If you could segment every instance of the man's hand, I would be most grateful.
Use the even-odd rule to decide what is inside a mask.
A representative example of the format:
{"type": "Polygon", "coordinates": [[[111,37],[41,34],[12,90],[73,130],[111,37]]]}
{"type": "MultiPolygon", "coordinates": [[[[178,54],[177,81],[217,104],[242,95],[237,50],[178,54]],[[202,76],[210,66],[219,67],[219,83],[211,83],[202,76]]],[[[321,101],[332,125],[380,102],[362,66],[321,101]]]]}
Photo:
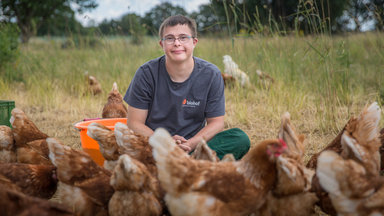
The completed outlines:
{"type": "Polygon", "coordinates": [[[176,142],[177,145],[182,144],[187,142],[187,140],[183,137],[178,135],[174,135],[173,138],[176,142]]]}
{"type": "Polygon", "coordinates": [[[190,146],[187,143],[188,139],[187,141],[184,137],[178,135],[174,135],[173,138],[176,142],[176,143],[180,148],[188,153],[192,150],[190,146]]]}

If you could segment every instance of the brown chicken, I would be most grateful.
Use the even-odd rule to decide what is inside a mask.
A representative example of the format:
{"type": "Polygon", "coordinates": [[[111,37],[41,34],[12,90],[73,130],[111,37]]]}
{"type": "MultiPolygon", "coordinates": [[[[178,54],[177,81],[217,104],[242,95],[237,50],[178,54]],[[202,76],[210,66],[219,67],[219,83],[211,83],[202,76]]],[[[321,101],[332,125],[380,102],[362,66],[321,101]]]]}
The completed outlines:
{"type": "Polygon", "coordinates": [[[339,155],[332,151],[324,151],[319,157],[316,173],[319,179],[320,184],[329,194],[329,196],[338,215],[382,215],[384,212],[384,179],[378,175],[373,176],[358,162],[353,159],[344,159],[339,155]]]}
{"type": "Polygon", "coordinates": [[[232,76],[228,74],[224,73],[221,73],[224,83],[225,86],[228,87],[226,86],[231,86],[235,85],[236,81],[236,79],[232,76]]]}
{"type": "Polygon", "coordinates": [[[165,198],[169,211],[173,215],[249,215],[256,212],[264,203],[268,193],[274,186],[276,182],[276,159],[286,150],[286,144],[277,140],[266,140],[254,146],[240,161],[232,162],[212,162],[204,160],[195,160],[189,157],[189,155],[179,148],[171,136],[165,129],[158,128],[148,141],[153,148],[153,154],[155,158],[158,169],[158,175],[161,185],[166,192],[165,198]]]}
{"type": "Polygon", "coordinates": [[[87,135],[92,138],[98,142],[100,151],[105,160],[104,163],[104,168],[112,172],[115,166],[120,155],[118,148],[119,148],[117,144],[114,131],[113,131],[105,126],[95,122],[92,122],[87,128],[87,135]]]}
{"type": "Polygon", "coordinates": [[[46,139],[41,139],[39,140],[31,141],[20,147],[17,147],[16,151],[17,157],[17,162],[21,163],[34,164],[41,164],[52,165],[52,163],[50,160],[48,155],[49,153],[48,145],[47,144],[46,139]]]}
{"type": "Polygon", "coordinates": [[[89,155],[81,151],[74,150],[68,146],[63,145],[53,138],[48,138],[47,141],[50,153],[49,156],[52,162],[57,168],[57,176],[60,182],[58,190],[59,190],[59,196],[63,203],[76,213],[82,215],[108,215],[108,203],[114,191],[110,184],[110,179],[111,173],[105,169],[99,166],[93,161],[89,155]]]}
{"type": "MultiPolygon", "coordinates": [[[[322,151],[313,156],[307,165],[307,166],[317,168],[315,164],[319,155],[322,152],[326,150],[331,150],[339,154],[345,159],[352,159],[359,162],[365,167],[366,171],[374,175],[379,174],[380,164],[380,160],[379,149],[380,145],[379,136],[378,125],[380,118],[380,113],[381,111],[376,101],[369,106],[366,106],[361,112],[358,117],[352,117],[348,122],[344,128],[330,144],[322,151]],[[347,139],[354,140],[351,142],[344,142],[344,146],[341,141],[343,136],[347,139]],[[367,155],[369,157],[362,157],[363,154],[367,155]]],[[[316,174],[312,181],[312,191],[316,192],[319,199],[318,204],[324,212],[331,215],[335,215],[337,214],[330,199],[327,192],[322,189],[316,174]]]]}
{"type": "Polygon", "coordinates": [[[14,183],[8,178],[4,176],[1,173],[0,176],[0,187],[6,188],[8,189],[17,191],[22,192],[21,188],[14,183]]]}
{"type": "Polygon", "coordinates": [[[93,95],[97,95],[102,93],[102,89],[101,85],[98,81],[94,76],[89,75],[88,71],[84,72],[87,83],[87,91],[91,93],[93,95]]]}
{"type": "Polygon", "coordinates": [[[57,203],[50,201],[34,197],[29,196],[17,191],[4,187],[0,187],[0,203],[1,215],[6,216],[13,216],[17,215],[24,216],[30,215],[49,216],[55,215],[56,216],[71,216],[76,215],[61,205],[57,203]]]}
{"type": "Polygon", "coordinates": [[[11,112],[11,117],[10,121],[12,125],[12,130],[15,141],[15,143],[17,147],[21,147],[27,143],[33,141],[43,139],[47,139],[48,135],[40,131],[37,127],[25,114],[22,110],[18,108],[14,108],[11,112]]]}
{"type": "Polygon", "coordinates": [[[109,203],[109,213],[111,216],[118,215],[146,216],[147,215],[161,215],[162,211],[160,187],[159,186],[157,178],[150,174],[145,165],[125,154],[120,157],[111,178],[111,184],[115,191],[109,203]]]}
{"type": "Polygon", "coordinates": [[[116,139],[119,148],[118,148],[120,155],[125,154],[129,155],[130,157],[139,161],[145,165],[150,173],[154,176],[157,176],[157,170],[155,161],[152,152],[152,148],[148,142],[148,138],[137,134],[130,130],[127,125],[120,122],[116,122],[114,130],[116,139]]]}
{"type": "Polygon", "coordinates": [[[0,125],[0,163],[5,163],[16,162],[16,154],[13,135],[12,130],[10,127],[4,125],[0,125]]]}
{"type": "Polygon", "coordinates": [[[20,189],[20,191],[28,195],[47,199],[51,198],[56,191],[57,186],[56,169],[53,165],[37,165],[33,164],[13,163],[0,163],[0,175],[1,175],[8,179],[20,189]]]}
{"type": "Polygon", "coordinates": [[[194,151],[191,155],[192,158],[198,160],[205,160],[213,162],[219,162],[220,160],[217,156],[216,152],[209,148],[209,147],[205,141],[206,140],[201,140],[196,147],[194,151]]]}
{"type": "Polygon", "coordinates": [[[111,91],[108,96],[108,101],[104,106],[102,112],[102,118],[125,118],[127,117],[127,113],[128,111],[126,106],[124,105],[123,98],[118,89],[116,82],[113,82],[113,87],[111,91]]]}
{"type": "Polygon", "coordinates": [[[17,108],[14,108],[11,113],[12,117],[11,118],[12,130],[15,141],[17,160],[17,162],[23,163],[34,164],[44,164],[53,165],[49,159],[48,154],[49,153],[48,148],[46,141],[47,135],[39,130],[35,124],[27,117],[23,111],[17,108]]]}
{"type": "Polygon", "coordinates": [[[288,146],[287,151],[282,154],[277,160],[277,181],[274,189],[268,193],[266,204],[260,210],[259,215],[266,216],[278,215],[283,216],[295,215],[299,216],[301,215],[305,216],[314,213],[314,205],[318,199],[314,193],[309,192],[314,171],[310,170],[303,165],[303,157],[305,149],[304,142],[304,135],[297,135],[293,126],[290,121],[290,114],[288,113],[283,114],[281,120],[281,125],[278,137],[284,141],[288,146]]]}

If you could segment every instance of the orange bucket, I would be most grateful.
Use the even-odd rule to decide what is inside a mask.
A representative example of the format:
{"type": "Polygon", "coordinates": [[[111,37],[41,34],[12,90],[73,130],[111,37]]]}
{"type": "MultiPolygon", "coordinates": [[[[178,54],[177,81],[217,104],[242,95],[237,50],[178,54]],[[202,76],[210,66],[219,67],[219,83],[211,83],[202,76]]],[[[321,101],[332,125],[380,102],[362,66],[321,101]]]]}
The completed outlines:
{"type": "Polygon", "coordinates": [[[107,118],[105,119],[98,119],[79,122],[74,125],[74,127],[78,129],[80,133],[81,145],[83,150],[88,153],[91,157],[98,165],[103,166],[104,160],[104,159],[99,149],[99,145],[96,140],[93,139],[87,135],[87,129],[88,125],[94,122],[101,124],[107,127],[112,130],[114,130],[114,127],[117,122],[121,122],[125,124],[127,123],[127,118],[107,118]]]}

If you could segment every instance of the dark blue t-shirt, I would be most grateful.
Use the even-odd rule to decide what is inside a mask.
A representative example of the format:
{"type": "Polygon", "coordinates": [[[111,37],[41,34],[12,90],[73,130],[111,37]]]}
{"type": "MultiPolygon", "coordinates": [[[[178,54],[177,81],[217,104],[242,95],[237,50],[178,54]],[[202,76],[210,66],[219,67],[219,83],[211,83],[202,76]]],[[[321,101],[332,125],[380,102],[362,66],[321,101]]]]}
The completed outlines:
{"type": "Polygon", "coordinates": [[[213,64],[194,56],[194,67],[193,71],[188,79],[181,83],[173,82],[166,70],[165,63],[165,56],[163,56],[147,62],[138,69],[123,99],[131,106],[136,108],[148,110],[148,115],[145,124],[153,130],[159,127],[165,128],[173,135],[179,135],[188,139],[192,137],[205,126],[206,118],[222,116],[225,114],[225,108],[224,85],[220,70],[213,64]]]}

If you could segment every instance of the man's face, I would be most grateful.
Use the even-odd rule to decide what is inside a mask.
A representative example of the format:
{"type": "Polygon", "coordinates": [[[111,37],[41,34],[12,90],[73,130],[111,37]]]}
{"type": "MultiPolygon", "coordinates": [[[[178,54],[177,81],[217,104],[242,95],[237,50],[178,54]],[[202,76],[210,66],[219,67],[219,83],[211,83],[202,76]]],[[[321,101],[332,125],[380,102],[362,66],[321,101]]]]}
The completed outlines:
{"type": "Polygon", "coordinates": [[[198,38],[192,38],[191,29],[186,25],[178,25],[174,26],[170,26],[165,28],[163,34],[163,38],[164,40],[160,40],[160,45],[163,49],[168,61],[175,63],[180,63],[189,60],[193,55],[193,51],[198,41],[198,38]],[[177,40],[171,40],[176,39],[177,40]]]}

